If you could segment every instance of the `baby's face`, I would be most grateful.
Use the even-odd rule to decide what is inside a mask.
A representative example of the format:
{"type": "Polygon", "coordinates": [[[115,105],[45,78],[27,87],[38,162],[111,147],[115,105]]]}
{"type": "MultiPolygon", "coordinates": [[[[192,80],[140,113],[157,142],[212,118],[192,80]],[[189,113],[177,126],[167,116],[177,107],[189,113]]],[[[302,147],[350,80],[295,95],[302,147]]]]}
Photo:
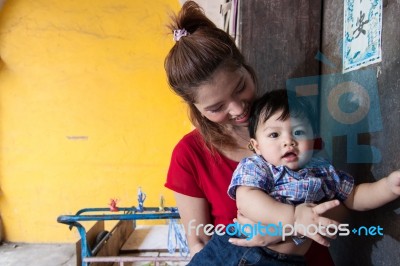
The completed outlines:
{"type": "Polygon", "coordinates": [[[257,154],[261,155],[270,163],[276,166],[284,165],[293,170],[297,170],[302,167],[311,159],[314,145],[314,134],[311,125],[307,119],[297,118],[293,117],[283,121],[278,119],[281,116],[282,112],[277,112],[264,123],[262,122],[258,125],[256,133],[256,139],[252,139],[252,144],[257,154]]]}

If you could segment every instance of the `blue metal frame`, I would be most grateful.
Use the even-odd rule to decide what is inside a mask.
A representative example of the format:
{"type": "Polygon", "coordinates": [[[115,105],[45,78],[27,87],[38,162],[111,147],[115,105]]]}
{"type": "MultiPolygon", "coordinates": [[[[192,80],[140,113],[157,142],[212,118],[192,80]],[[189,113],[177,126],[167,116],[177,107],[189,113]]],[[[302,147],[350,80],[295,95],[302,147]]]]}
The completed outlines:
{"type": "Polygon", "coordinates": [[[177,208],[173,207],[143,207],[143,209],[139,209],[135,207],[131,207],[127,208],[123,207],[119,207],[119,212],[123,212],[123,214],[118,213],[112,214],[86,214],[84,213],[106,212],[110,212],[110,208],[85,208],[80,210],[74,215],[62,215],[57,218],[57,222],[69,225],[70,230],[74,227],[76,227],[81,238],[81,248],[82,266],[88,266],[89,262],[85,262],[84,258],[92,257],[97,252],[98,248],[97,246],[91,249],[87,240],[85,228],[81,224],[80,222],[87,221],[112,221],[143,220],[166,219],[180,219],[180,217],[177,208]]]}

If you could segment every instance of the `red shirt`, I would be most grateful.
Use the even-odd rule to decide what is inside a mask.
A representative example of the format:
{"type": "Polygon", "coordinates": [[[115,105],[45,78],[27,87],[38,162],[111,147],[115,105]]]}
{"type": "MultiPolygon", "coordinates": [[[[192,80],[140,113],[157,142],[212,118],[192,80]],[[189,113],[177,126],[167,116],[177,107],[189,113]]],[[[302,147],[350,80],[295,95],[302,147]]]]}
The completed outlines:
{"type": "MultiPolygon", "coordinates": [[[[175,147],[173,152],[165,186],[170,189],[176,192],[193,197],[205,198],[209,203],[214,225],[220,224],[229,225],[236,216],[237,210],[235,201],[228,196],[227,192],[233,173],[239,163],[229,159],[217,151],[213,155],[207,148],[198,130],[194,130],[183,137],[175,147]]],[[[328,249],[314,242],[306,256],[307,265],[333,265],[328,249]]]]}
{"type": "Polygon", "coordinates": [[[236,216],[237,209],[235,201],[228,196],[227,190],[231,180],[233,172],[239,163],[229,159],[216,151],[213,155],[206,146],[199,132],[194,130],[182,138],[182,139],[176,146],[172,154],[172,157],[165,186],[172,190],[185,195],[207,199],[210,205],[211,213],[214,225],[220,224],[229,225],[236,216]]]}

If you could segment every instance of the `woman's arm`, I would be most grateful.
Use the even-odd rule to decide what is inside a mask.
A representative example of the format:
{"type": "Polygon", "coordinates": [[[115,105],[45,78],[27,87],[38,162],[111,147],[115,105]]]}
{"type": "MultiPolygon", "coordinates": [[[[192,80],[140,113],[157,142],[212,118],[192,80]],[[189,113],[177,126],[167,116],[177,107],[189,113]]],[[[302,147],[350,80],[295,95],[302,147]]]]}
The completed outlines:
{"type": "Polygon", "coordinates": [[[208,204],[206,200],[202,198],[191,197],[186,195],[174,192],[174,194],[181,219],[181,223],[183,224],[188,242],[191,256],[193,256],[203,248],[211,237],[205,234],[202,226],[207,224],[211,224],[210,212],[208,204]],[[198,228],[199,230],[195,230],[198,228]]]}

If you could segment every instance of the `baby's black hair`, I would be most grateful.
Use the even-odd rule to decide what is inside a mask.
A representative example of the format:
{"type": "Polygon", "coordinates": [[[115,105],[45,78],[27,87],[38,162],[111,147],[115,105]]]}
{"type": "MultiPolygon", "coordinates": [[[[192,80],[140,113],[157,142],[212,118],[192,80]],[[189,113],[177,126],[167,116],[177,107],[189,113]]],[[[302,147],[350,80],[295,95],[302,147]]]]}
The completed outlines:
{"type": "Polygon", "coordinates": [[[282,111],[282,115],[277,119],[284,121],[290,117],[307,118],[311,125],[315,136],[317,133],[317,121],[314,108],[310,102],[304,97],[299,97],[294,94],[295,93],[284,89],[280,89],[265,93],[262,97],[256,100],[253,104],[250,112],[249,129],[250,137],[254,139],[261,118],[263,123],[265,122],[278,111],[282,111]]]}

